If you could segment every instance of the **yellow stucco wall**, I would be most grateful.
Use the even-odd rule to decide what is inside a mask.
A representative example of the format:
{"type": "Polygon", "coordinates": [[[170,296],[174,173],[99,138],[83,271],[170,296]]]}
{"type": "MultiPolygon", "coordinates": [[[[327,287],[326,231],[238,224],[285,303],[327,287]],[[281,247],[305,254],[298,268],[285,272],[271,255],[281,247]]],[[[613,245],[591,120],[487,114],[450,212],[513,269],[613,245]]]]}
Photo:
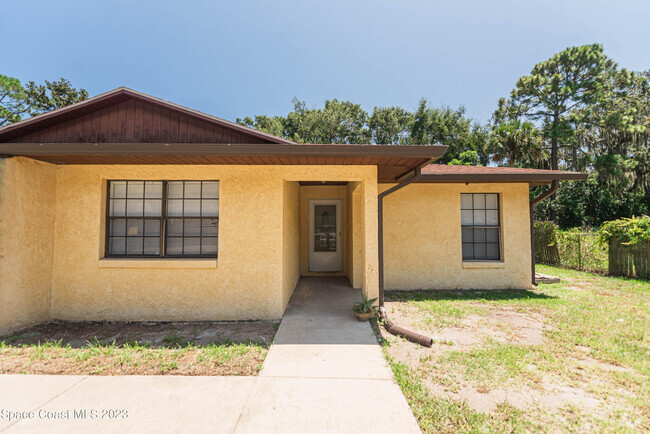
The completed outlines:
{"type": "Polygon", "coordinates": [[[378,187],[377,183],[364,182],[361,186],[361,204],[360,211],[362,216],[363,238],[361,242],[363,254],[362,269],[362,287],[364,295],[369,299],[378,297],[379,293],[378,278],[378,215],[377,203],[378,187]]]}
{"type": "MultiPolygon", "coordinates": [[[[57,166],[57,190],[51,312],[52,318],[74,320],[210,320],[277,319],[281,317],[296,280],[296,240],[293,234],[283,232],[283,228],[296,220],[296,206],[287,204],[297,199],[297,181],[356,181],[376,189],[376,168],[364,166],[75,166],[57,166]],[[130,260],[100,260],[104,238],[105,186],[106,179],[219,179],[220,186],[219,258],[214,265],[200,261],[130,260]]],[[[370,255],[364,255],[364,269],[376,269],[376,260],[370,255]]],[[[372,248],[373,242],[370,236],[363,248],[372,248]]],[[[364,229],[368,227],[366,215],[364,229]]]]}
{"type": "MultiPolygon", "coordinates": [[[[384,198],[384,225],[385,285],[386,289],[446,289],[467,288],[488,289],[511,288],[531,288],[531,281],[529,207],[528,184],[412,184],[384,198]],[[501,211],[502,263],[463,263],[461,248],[460,193],[484,193],[500,193],[501,211]]],[[[380,192],[391,186],[380,184],[380,192]]]]}
{"type": "Polygon", "coordinates": [[[49,318],[50,288],[52,273],[52,259],[55,192],[56,185],[55,166],[25,158],[0,158],[0,334],[45,321],[49,318]]]}
{"type": "Polygon", "coordinates": [[[286,306],[300,277],[300,186],[298,181],[284,181],[283,218],[283,282],[282,297],[283,308],[286,306]]]}
{"type": "Polygon", "coordinates": [[[362,284],[363,240],[364,240],[363,225],[363,210],[361,192],[361,182],[349,182],[346,189],[348,209],[348,225],[349,229],[348,234],[349,238],[348,247],[348,278],[353,288],[361,288],[362,284]]]}

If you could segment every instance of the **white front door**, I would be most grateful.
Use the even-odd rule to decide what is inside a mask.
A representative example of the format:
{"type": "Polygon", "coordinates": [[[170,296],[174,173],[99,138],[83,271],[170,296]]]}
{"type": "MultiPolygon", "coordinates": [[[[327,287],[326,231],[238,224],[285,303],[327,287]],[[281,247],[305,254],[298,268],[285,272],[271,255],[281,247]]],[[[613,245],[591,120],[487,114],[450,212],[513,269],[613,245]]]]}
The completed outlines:
{"type": "Polygon", "coordinates": [[[309,214],[309,271],[314,272],[335,272],[342,271],[341,224],[341,200],[308,200],[309,214]]]}

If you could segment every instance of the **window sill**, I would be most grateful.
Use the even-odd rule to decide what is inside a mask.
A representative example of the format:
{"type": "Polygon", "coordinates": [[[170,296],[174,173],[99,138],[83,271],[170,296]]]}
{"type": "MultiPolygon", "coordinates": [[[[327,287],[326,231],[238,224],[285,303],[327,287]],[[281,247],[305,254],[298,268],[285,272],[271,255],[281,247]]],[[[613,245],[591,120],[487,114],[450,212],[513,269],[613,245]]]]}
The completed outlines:
{"type": "Polygon", "coordinates": [[[466,261],[462,262],[462,269],[501,269],[505,268],[505,263],[502,261],[466,261]]]}
{"type": "Polygon", "coordinates": [[[217,269],[217,258],[192,258],[184,259],[180,258],[168,259],[144,259],[130,258],[126,259],[120,258],[103,258],[98,261],[98,268],[126,268],[149,269],[217,269]]]}

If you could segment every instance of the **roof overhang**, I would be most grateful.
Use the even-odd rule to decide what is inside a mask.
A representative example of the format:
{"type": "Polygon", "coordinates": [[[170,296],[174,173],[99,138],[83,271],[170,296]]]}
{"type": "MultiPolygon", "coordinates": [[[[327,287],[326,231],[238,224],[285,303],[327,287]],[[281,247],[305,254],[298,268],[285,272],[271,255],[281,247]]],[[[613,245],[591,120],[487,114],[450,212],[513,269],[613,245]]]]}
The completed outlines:
{"type": "Polygon", "coordinates": [[[158,164],[249,165],[376,165],[378,169],[378,182],[392,182],[414,169],[425,166],[441,157],[446,152],[447,146],[413,146],[336,144],[332,145],[314,144],[224,144],[202,143],[140,143],[134,144],[112,143],[0,143],[0,155],[9,156],[22,156],[55,164],[83,164],[87,165],[116,164],[132,164],[145,165],[158,164]]]}
{"type": "Polygon", "coordinates": [[[550,184],[553,180],[564,181],[583,181],[588,178],[588,174],[575,172],[551,170],[525,169],[514,169],[495,167],[449,166],[441,166],[445,170],[438,173],[432,173],[432,167],[437,165],[430,165],[425,168],[418,182],[431,183],[528,183],[531,187],[550,184]],[[452,168],[459,168],[455,173],[452,168]]]}

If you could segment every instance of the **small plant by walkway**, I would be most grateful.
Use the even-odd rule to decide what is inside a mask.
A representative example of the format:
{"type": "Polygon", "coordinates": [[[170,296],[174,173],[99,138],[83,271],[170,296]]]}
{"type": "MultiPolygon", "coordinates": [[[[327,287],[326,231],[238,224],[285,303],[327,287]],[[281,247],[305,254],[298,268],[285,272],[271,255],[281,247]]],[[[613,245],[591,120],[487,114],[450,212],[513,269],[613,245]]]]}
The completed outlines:
{"type": "Polygon", "coordinates": [[[53,322],[34,327],[0,338],[0,374],[61,374],[96,375],[257,375],[275,334],[277,324],[266,322],[228,323],[200,322],[172,323],[123,323],[117,322],[103,323],[91,322],[87,323],[53,322]]]}
{"type": "Polygon", "coordinates": [[[428,334],[434,338],[434,345],[430,350],[381,332],[385,340],[384,350],[395,375],[423,431],[547,431],[649,431],[650,425],[650,282],[602,276],[540,265],[537,271],[562,277],[562,283],[541,285],[533,291],[515,290],[493,291],[442,291],[388,292],[386,304],[389,316],[397,323],[428,334]]]}

